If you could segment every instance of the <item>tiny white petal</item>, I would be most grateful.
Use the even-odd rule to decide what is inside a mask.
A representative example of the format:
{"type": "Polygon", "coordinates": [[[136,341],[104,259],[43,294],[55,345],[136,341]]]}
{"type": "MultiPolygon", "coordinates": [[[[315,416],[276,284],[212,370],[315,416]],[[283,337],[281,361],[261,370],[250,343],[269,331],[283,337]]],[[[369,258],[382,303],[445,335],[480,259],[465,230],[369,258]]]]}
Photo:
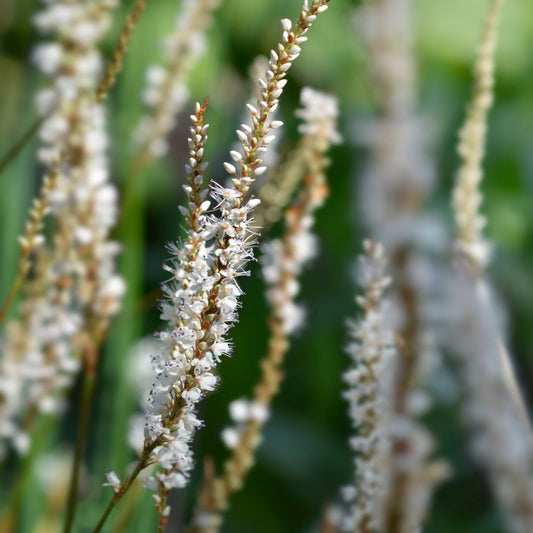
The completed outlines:
{"type": "Polygon", "coordinates": [[[230,174],[236,174],[236,167],[230,163],[228,162],[224,162],[223,164],[226,171],[230,174]]]}

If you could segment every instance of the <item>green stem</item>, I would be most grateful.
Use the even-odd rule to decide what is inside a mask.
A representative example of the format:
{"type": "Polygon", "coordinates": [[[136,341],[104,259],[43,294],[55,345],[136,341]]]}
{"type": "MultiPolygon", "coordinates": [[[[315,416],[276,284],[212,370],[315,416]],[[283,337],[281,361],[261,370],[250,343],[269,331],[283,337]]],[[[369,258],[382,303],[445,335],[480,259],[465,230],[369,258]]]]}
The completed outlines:
{"type": "Polygon", "coordinates": [[[7,152],[0,161],[0,174],[4,171],[11,161],[15,159],[18,154],[26,144],[34,135],[37,132],[43,121],[47,116],[47,114],[36,119],[30,127],[23,135],[7,152]]]}
{"type": "Polygon", "coordinates": [[[116,492],[106,508],[99,521],[93,531],[93,533],[99,533],[102,529],[107,519],[114,508],[126,493],[139,474],[147,465],[149,456],[152,450],[159,444],[155,440],[149,447],[145,449],[135,468],[132,472],[126,479],[120,489],[116,492]]]}
{"type": "Polygon", "coordinates": [[[0,514],[0,521],[3,533],[11,533],[18,530],[18,522],[21,516],[20,509],[27,484],[33,471],[34,464],[36,459],[49,441],[50,434],[55,425],[56,420],[52,417],[45,417],[38,426],[33,433],[32,444],[29,453],[23,458],[21,467],[16,479],[15,484],[11,492],[6,506],[0,514]]]}
{"type": "Polygon", "coordinates": [[[83,379],[83,392],[79,426],[76,444],[74,461],[73,463],[69,488],[68,495],[66,516],[63,531],[63,533],[70,533],[74,521],[78,499],[79,475],[87,439],[90,416],[94,395],[96,377],[94,373],[84,372],[83,379]]]}
{"type": "Polygon", "coordinates": [[[26,276],[19,274],[17,278],[13,284],[7,296],[5,301],[0,309],[0,323],[1,325],[7,315],[9,309],[22,285],[22,283],[26,276]]]}
{"type": "Polygon", "coordinates": [[[129,497],[125,501],[118,517],[115,521],[114,529],[114,533],[127,533],[128,527],[133,519],[136,512],[141,504],[141,498],[144,493],[143,487],[140,483],[136,483],[130,491],[129,497]]]}

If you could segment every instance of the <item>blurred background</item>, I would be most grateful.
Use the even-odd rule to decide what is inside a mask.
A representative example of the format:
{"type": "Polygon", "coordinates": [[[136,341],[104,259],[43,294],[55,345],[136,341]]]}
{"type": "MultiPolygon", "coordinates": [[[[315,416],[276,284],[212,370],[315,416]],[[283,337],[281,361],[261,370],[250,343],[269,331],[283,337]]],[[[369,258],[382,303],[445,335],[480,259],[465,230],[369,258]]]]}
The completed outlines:
{"type": "MultiPolygon", "coordinates": [[[[338,488],[350,481],[352,464],[347,444],[350,429],[342,396],[341,374],[349,364],[343,350],[346,340],[345,318],[355,316],[354,262],[365,236],[357,207],[357,181],[367,153],[356,144],[357,122],[373,113],[376,104],[362,44],[355,28],[357,1],[332,0],[328,11],[309,32],[309,40],[289,76],[289,83],[280,105],[280,116],[286,124],[280,146],[293,146],[298,138],[295,111],[301,87],[308,85],[339,97],[340,130],[345,142],[331,150],[330,198],[318,214],[316,229],[320,242],[320,254],[304,275],[301,301],[307,309],[307,323],[288,354],[285,383],[274,403],[256,465],[242,490],[234,498],[224,531],[235,533],[304,533],[317,531],[324,505],[338,499],[338,488]]],[[[533,363],[533,265],[533,59],[533,4],[527,0],[512,0],[504,6],[497,62],[496,104],[490,118],[483,209],[488,219],[487,233],[496,246],[490,276],[505,309],[508,341],[529,407],[532,401],[533,363]]],[[[100,485],[108,468],[121,473],[134,458],[125,441],[129,416],[137,407],[137,396],[128,379],[133,344],[161,328],[157,308],[158,286],[167,277],[161,267],[167,256],[165,244],[178,238],[181,223],[177,206],[180,200],[190,103],[172,133],[170,154],[146,170],[118,238],[126,244],[119,263],[129,285],[122,312],[114,321],[102,363],[83,483],[78,529],[85,532],[94,524],[111,492],[100,485]]],[[[487,4],[487,0],[414,0],[414,40],[419,72],[419,112],[424,120],[425,134],[438,174],[438,186],[430,207],[451,227],[450,194],[457,162],[455,151],[456,137],[471,89],[471,69],[487,4]]],[[[268,53],[280,37],[279,19],[297,17],[300,0],[223,0],[208,35],[208,49],[189,78],[191,101],[211,97],[206,120],[211,124],[207,152],[212,178],[223,177],[222,163],[233,142],[249,94],[248,67],[257,55],[268,53]]],[[[468,454],[467,437],[458,408],[451,371],[444,378],[452,393],[427,416],[427,423],[439,440],[437,455],[450,461],[455,475],[438,489],[426,532],[499,533],[503,529],[484,476],[468,454]]],[[[245,295],[239,324],[233,329],[234,355],[220,364],[221,387],[202,403],[201,416],[207,423],[197,436],[196,456],[198,467],[207,453],[220,462],[226,453],[218,435],[228,423],[227,404],[234,399],[249,395],[258,376],[258,359],[264,354],[267,340],[266,310],[259,270],[254,264],[252,277],[241,280],[245,295]]],[[[150,1],[134,35],[121,75],[107,102],[113,141],[111,153],[114,179],[122,192],[127,190],[135,148],[131,135],[143,110],[140,96],[147,67],[162,58],[160,38],[171,31],[179,3],[174,0],[150,1]]],[[[28,59],[39,38],[30,21],[40,4],[33,0],[0,0],[0,153],[4,153],[36,119],[33,97],[42,80],[28,59]]],[[[19,235],[42,174],[35,156],[37,141],[33,139],[0,177],[0,300],[4,297],[17,269],[19,235]]],[[[75,436],[78,391],[74,388],[70,411],[42,443],[43,450],[61,450],[59,458],[46,457],[27,484],[20,532],[35,531],[37,518],[75,436]]],[[[146,491],[127,531],[134,533],[152,530],[155,518],[151,495],[146,491]]],[[[173,495],[173,517],[188,516],[198,484],[196,477],[187,490],[173,495]]],[[[132,1],[122,1],[103,47],[108,58],[132,1]]],[[[15,462],[8,467],[0,487],[0,500],[4,502],[17,470],[15,462]]]]}

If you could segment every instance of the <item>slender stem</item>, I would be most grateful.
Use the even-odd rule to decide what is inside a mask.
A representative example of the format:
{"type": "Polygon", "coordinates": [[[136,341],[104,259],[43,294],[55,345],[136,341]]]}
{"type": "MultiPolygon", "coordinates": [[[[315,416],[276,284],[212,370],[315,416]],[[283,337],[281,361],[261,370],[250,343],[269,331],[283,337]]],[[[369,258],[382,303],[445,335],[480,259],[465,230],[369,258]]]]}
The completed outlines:
{"type": "MultiPolygon", "coordinates": [[[[527,408],[519,385],[514,370],[511,356],[504,342],[500,331],[495,323],[493,329],[495,333],[495,340],[502,371],[502,380],[506,389],[508,390],[509,395],[518,415],[523,423],[530,440],[533,438],[533,431],[527,408]]],[[[491,310],[491,303],[488,296],[489,292],[486,281],[483,277],[479,277],[475,282],[475,287],[476,293],[481,304],[487,309],[491,310]]]]}
{"type": "Polygon", "coordinates": [[[7,315],[9,309],[22,285],[22,283],[26,276],[21,273],[19,273],[8,294],[5,301],[0,309],[0,323],[1,325],[7,315]]]}
{"type": "Polygon", "coordinates": [[[46,117],[46,115],[37,118],[28,129],[22,136],[7,152],[0,161],[0,174],[6,169],[8,165],[12,162],[27,143],[35,134],[38,130],[43,121],[46,117]]]}
{"type": "Polygon", "coordinates": [[[59,174],[57,166],[54,164],[50,173],[44,179],[39,194],[38,198],[34,199],[30,211],[30,215],[28,221],[26,222],[24,234],[20,239],[21,253],[18,275],[13,284],[8,294],[7,298],[0,311],[0,325],[6,316],[9,308],[13,302],[24,281],[29,274],[31,269],[32,263],[30,259],[32,254],[37,249],[37,237],[42,233],[43,225],[43,220],[47,213],[49,206],[49,197],[55,186],[59,174]]]}
{"type": "Polygon", "coordinates": [[[91,409],[93,401],[96,378],[95,373],[83,372],[83,392],[79,426],[76,444],[74,462],[73,462],[67,502],[67,508],[64,526],[63,533],[70,533],[74,521],[78,499],[79,477],[82,462],[87,439],[91,409]]]}
{"type": "Polygon", "coordinates": [[[148,464],[148,458],[152,450],[159,444],[158,441],[154,441],[144,452],[132,473],[127,477],[120,489],[116,492],[106,508],[99,521],[93,531],[93,533],[99,533],[102,529],[108,517],[116,505],[126,493],[139,474],[148,464]]]}
{"type": "MultiPolygon", "coordinates": [[[[415,379],[420,356],[417,344],[417,339],[420,331],[419,306],[416,293],[407,273],[407,267],[412,250],[405,246],[397,248],[393,257],[398,279],[398,285],[397,289],[400,304],[406,319],[404,326],[399,336],[402,340],[399,350],[401,361],[396,379],[396,395],[394,403],[395,416],[404,417],[406,413],[408,397],[415,379]]],[[[394,465],[393,474],[390,483],[390,497],[385,518],[384,533],[396,533],[400,531],[405,512],[405,506],[409,493],[409,474],[397,467],[399,460],[404,452],[406,442],[404,438],[395,438],[392,444],[392,450],[394,465]]]]}
{"type": "Polygon", "coordinates": [[[136,483],[132,488],[122,507],[121,511],[118,517],[115,521],[114,529],[114,533],[127,533],[128,527],[141,503],[141,497],[145,492],[141,483],[136,483]]]}
{"type": "Polygon", "coordinates": [[[160,490],[160,494],[161,500],[156,506],[158,511],[158,524],[157,533],[164,533],[166,529],[168,521],[168,509],[166,509],[167,505],[168,494],[168,490],[163,488],[163,490],[160,490]]]}
{"type": "Polygon", "coordinates": [[[133,34],[133,31],[139,20],[147,4],[147,0],[138,0],[131,12],[128,16],[121,32],[110,62],[107,67],[104,76],[95,92],[95,100],[100,103],[107,95],[114,84],[122,66],[123,61],[127,53],[129,43],[133,34]]]}
{"type": "Polygon", "coordinates": [[[51,432],[55,425],[56,421],[53,417],[45,417],[40,423],[36,429],[35,433],[40,437],[31,439],[32,444],[29,452],[22,460],[22,464],[16,479],[13,489],[10,494],[7,504],[0,514],[0,523],[2,527],[2,533],[12,533],[18,531],[18,523],[20,515],[20,508],[27,484],[33,469],[35,461],[43,449],[48,443],[51,432]]]}

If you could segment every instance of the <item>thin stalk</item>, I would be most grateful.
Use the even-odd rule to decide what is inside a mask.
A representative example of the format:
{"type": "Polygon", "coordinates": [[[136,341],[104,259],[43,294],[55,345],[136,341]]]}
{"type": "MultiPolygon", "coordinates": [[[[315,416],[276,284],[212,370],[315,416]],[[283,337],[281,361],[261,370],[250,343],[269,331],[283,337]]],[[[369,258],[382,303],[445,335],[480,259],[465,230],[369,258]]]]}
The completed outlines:
{"type": "MultiPolygon", "coordinates": [[[[498,347],[498,354],[502,370],[502,379],[508,391],[519,417],[520,417],[529,436],[530,441],[533,439],[533,431],[527,408],[513,367],[511,356],[503,340],[502,335],[497,326],[498,325],[494,325],[495,337],[495,341],[498,347]]],[[[482,305],[489,309],[491,308],[491,303],[488,297],[489,291],[486,282],[483,278],[479,278],[476,282],[476,293],[482,305]]]]}
{"type": "Polygon", "coordinates": [[[73,463],[69,488],[68,493],[67,507],[63,533],[70,533],[74,521],[78,499],[79,476],[87,439],[91,410],[93,402],[96,379],[95,373],[84,371],[83,376],[83,386],[82,401],[78,433],[75,450],[75,455],[73,463]]]}
{"type": "Polygon", "coordinates": [[[29,220],[26,222],[24,234],[20,238],[21,254],[18,274],[0,311],[0,325],[5,318],[9,309],[20,289],[24,281],[29,274],[32,266],[31,260],[31,255],[39,244],[37,243],[40,235],[42,238],[43,220],[47,213],[49,208],[49,197],[55,186],[59,174],[57,165],[54,165],[50,174],[44,178],[38,198],[34,199],[31,207],[29,220]]]}
{"type": "Polygon", "coordinates": [[[100,103],[107,95],[114,84],[119,73],[122,68],[122,64],[128,50],[128,46],[136,26],[147,4],[147,0],[138,0],[131,12],[126,19],[125,23],[121,32],[110,62],[107,67],[103,77],[95,93],[95,100],[100,103]]]}
{"type": "Polygon", "coordinates": [[[22,460],[22,465],[18,474],[12,491],[11,492],[6,506],[0,514],[0,523],[2,526],[2,533],[15,533],[18,529],[18,523],[20,515],[20,509],[27,484],[31,475],[34,470],[34,462],[48,442],[51,432],[55,425],[56,420],[52,417],[46,417],[35,431],[39,434],[39,439],[31,439],[32,445],[30,451],[22,460]]]}
{"type": "Polygon", "coordinates": [[[109,516],[117,504],[127,492],[130,487],[141,471],[148,466],[150,454],[155,447],[161,444],[159,440],[156,440],[145,449],[135,468],[132,472],[126,479],[117,492],[116,492],[104,511],[100,519],[92,533],[100,533],[109,516]]]}
{"type": "MultiPolygon", "coordinates": [[[[397,290],[401,307],[406,318],[405,325],[400,334],[400,340],[399,353],[401,361],[396,379],[396,396],[394,402],[394,408],[395,416],[403,417],[408,416],[407,409],[408,397],[416,377],[420,356],[417,340],[420,333],[419,304],[416,292],[407,275],[407,267],[412,250],[406,247],[400,247],[393,257],[399,282],[397,290]]],[[[392,453],[395,467],[390,484],[390,494],[389,503],[385,520],[385,533],[400,533],[405,510],[405,504],[409,495],[408,490],[409,474],[397,468],[398,458],[402,456],[405,440],[400,438],[393,441],[392,453]]]]}
{"type": "Polygon", "coordinates": [[[119,517],[115,520],[114,533],[127,533],[128,527],[141,503],[141,497],[145,492],[141,483],[136,483],[130,491],[129,496],[124,503],[119,517]]]}
{"type": "Polygon", "coordinates": [[[168,496],[169,491],[165,489],[160,493],[161,501],[157,506],[158,510],[158,524],[157,533],[165,533],[166,528],[168,523],[168,510],[166,509],[168,496]]]}
{"type": "Polygon", "coordinates": [[[35,120],[28,129],[22,136],[5,154],[0,161],[0,176],[7,167],[17,156],[24,147],[31,139],[35,135],[42,123],[48,115],[43,115],[35,120]]]}
{"type": "Polygon", "coordinates": [[[26,276],[21,273],[19,273],[8,294],[0,310],[0,326],[6,317],[10,307],[18,293],[26,276]]]}

